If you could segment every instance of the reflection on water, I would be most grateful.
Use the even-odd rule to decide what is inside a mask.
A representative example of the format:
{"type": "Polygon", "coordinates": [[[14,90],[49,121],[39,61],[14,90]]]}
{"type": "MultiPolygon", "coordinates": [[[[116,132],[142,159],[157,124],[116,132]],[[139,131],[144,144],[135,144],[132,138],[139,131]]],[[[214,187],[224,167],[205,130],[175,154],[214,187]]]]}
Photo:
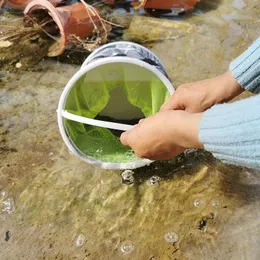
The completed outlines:
{"type": "MultiPolygon", "coordinates": [[[[59,135],[56,119],[56,111],[58,100],[63,88],[78,67],[46,60],[41,63],[34,72],[25,72],[6,75],[0,82],[0,104],[1,108],[0,127],[0,235],[1,259],[169,259],[258,259],[260,254],[260,213],[259,209],[260,189],[260,173],[222,164],[203,151],[192,150],[170,161],[158,162],[132,172],[107,171],[92,167],[69,154],[59,135]]],[[[249,45],[258,35],[259,27],[255,26],[259,18],[260,4],[258,0],[252,1],[246,0],[236,1],[227,0],[223,1],[202,1],[192,15],[180,17],[193,25],[192,32],[173,41],[163,41],[155,44],[152,49],[163,61],[175,85],[216,75],[226,70],[230,61],[249,45]]]]}

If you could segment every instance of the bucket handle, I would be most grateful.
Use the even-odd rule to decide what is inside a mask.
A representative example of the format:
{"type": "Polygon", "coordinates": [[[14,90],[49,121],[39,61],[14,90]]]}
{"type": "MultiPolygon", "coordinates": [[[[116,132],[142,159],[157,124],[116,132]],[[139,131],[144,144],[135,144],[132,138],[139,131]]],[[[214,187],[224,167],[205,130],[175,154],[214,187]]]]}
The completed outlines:
{"type": "Polygon", "coordinates": [[[62,117],[63,117],[67,119],[81,123],[90,125],[95,126],[111,129],[125,131],[131,130],[134,126],[132,125],[123,124],[119,123],[115,123],[111,122],[88,118],[76,115],[68,112],[69,111],[63,110],[61,112],[62,117]]]}

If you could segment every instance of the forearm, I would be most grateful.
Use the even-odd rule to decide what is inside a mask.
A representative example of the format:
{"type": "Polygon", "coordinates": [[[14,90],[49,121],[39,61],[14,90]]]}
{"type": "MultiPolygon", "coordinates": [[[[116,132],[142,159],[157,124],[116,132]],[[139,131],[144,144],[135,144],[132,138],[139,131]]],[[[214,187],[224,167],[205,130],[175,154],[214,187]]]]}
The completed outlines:
{"type": "Polygon", "coordinates": [[[215,157],[229,163],[254,168],[260,168],[260,96],[253,97],[230,104],[217,105],[204,113],[199,126],[199,139],[201,143],[203,143],[205,149],[213,153],[215,157]]]}
{"type": "Polygon", "coordinates": [[[229,69],[233,76],[239,84],[242,87],[246,90],[250,91],[254,93],[260,93],[260,38],[258,38],[249,48],[231,63],[229,69]]]}

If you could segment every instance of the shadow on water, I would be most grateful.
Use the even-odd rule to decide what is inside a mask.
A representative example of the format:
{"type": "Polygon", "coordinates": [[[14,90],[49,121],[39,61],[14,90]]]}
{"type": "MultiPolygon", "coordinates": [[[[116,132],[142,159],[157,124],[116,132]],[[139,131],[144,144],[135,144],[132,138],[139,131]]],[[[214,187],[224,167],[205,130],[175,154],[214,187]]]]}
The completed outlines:
{"type": "Polygon", "coordinates": [[[233,194],[239,198],[239,199],[245,203],[251,203],[259,201],[260,197],[260,192],[259,171],[232,166],[230,165],[220,164],[218,167],[219,170],[223,172],[224,176],[224,182],[223,180],[222,187],[223,191],[227,194],[233,194]]]}
{"type": "Polygon", "coordinates": [[[161,179],[170,181],[176,178],[181,178],[186,175],[195,176],[204,166],[208,167],[209,171],[217,171],[221,173],[221,189],[225,195],[229,196],[231,195],[236,197],[240,202],[247,203],[257,202],[260,198],[260,187],[259,174],[256,170],[248,169],[222,163],[214,158],[210,153],[202,150],[195,150],[181,155],[169,161],[161,161],[155,162],[149,166],[135,170],[136,188],[155,176],[157,176],[161,179]]]}
{"type": "Polygon", "coordinates": [[[203,12],[204,13],[217,9],[222,3],[222,0],[202,0],[195,6],[195,10],[199,10],[203,12]]]}

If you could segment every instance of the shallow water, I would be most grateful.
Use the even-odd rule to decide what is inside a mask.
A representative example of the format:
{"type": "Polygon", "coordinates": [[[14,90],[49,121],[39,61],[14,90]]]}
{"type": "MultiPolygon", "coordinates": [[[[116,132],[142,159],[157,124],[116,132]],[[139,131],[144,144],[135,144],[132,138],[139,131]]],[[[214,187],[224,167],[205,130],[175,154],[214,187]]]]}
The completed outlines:
{"type": "MultiPolygon", "coordinates": [[[[260,176],[259,172],[222,164],[203,151],[190,151],[183,155],[170,161],[154,163],[148,167],[139,169],[124,175],[122,180],[121,171],[105,171],[91,166],[70,155],[59,134],[56,117],[56,111],[58,100],[64,86],[79,67],[50,60],[43,60],[33,72],[7,73],[0,83],[0,238],[1,259],[152,259],[243,259],[258,260],[260,253],[260,225],[259,220],[260,176]]],[[[192,14],[179,17],[192,25],[192,30],[187,35],[173,40],[161,41],[153,44],[152,49],[163,62],[174,85],[214,76],[227,70],[230,61],[245,49],[259,34],[259,18],[260,4],[258,0],[246,0],[202,1],[192,14]]],[[[238,98],[247,97],[248,92],[238,98]]]]}

